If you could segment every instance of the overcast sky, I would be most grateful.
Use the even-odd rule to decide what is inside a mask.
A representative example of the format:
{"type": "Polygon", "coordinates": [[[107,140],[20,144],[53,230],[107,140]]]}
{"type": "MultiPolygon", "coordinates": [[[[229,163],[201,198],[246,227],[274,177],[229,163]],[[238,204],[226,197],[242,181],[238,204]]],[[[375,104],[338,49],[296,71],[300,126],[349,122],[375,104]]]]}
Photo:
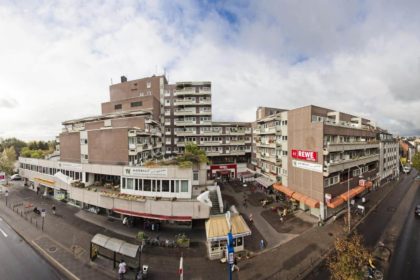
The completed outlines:
{"type": "Polygon", "coordinates": [[[399,135],[420,135],[420,1],[200,1],[10,1],[0,0],[0,137],[16,137],[26,140],[52,140],[61,130],[61,121],[100,114],[100,103],[108,100],[111,78],[116,84],[123,73],[130,80],[161,73],[165,67],[170,83],[185,80],[210,80],[213,87],[213,119],[227,121],[254,121],[256,106],[269,106],[289,109],[312,104],[366,117],[376,121],[379,125],[399,135]]]}

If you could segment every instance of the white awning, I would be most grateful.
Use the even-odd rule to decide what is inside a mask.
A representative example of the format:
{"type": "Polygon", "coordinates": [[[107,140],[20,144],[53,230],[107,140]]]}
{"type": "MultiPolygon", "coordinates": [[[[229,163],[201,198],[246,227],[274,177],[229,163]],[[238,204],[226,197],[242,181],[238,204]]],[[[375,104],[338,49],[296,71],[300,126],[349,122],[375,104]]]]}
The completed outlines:
{"type": "Polygon", "coordinates": [[[258,177],[257,179],[256,177],[256,182],[257,182],[266,188],[267,188],[273,184],[275,183],[275,181],[270,179],[266,177],[258,177]]]}
{"type": "Polygon", "coordinates": [[[132,258],[136,258],[139,250],[139,246],[137,245],[132,244],[119,239],[109,237],[105,235],[101,234],[97,234],[92,238],[91,243],[92,243],[109,250],[113,252],[116,252],[122,255],[127,256],[132,258]]]}
{"type": "Polygon", "coordinates": [[[73,179],[70,177],[66,175],[59,171],[60,172],[55,173],[54,176],[55,177],[69,185],[73,182],[73,179]]]}

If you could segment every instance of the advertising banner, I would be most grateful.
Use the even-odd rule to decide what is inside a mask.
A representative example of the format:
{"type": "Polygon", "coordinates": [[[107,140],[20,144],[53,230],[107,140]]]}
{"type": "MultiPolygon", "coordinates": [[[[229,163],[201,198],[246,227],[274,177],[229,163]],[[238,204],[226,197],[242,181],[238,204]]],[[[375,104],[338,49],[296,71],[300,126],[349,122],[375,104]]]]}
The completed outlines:
{"type": "Polygon", "coordinates": [[[300,150],[292,149],[292,158],[309,161],[313,161],[316,162],[317,160],[317,152],[311,151],[300,150]]]}
{"type": "Polygon", "coordinates": [[[322,165],[320,164],[318,164],[306,162],[294,160],[292,162],[293,167],[304,169],[316,172],[322,173],[322,165]]]}

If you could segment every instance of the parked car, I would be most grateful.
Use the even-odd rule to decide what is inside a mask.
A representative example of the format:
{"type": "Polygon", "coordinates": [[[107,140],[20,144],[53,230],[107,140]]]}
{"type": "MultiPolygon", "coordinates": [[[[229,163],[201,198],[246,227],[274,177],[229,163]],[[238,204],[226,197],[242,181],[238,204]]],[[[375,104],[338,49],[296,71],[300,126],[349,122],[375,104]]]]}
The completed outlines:
{"type": "Polygon", "coordinates": [[[416,217],[420,217],[420,205],[417,205],[414,212],[416,217]]]}
{"type": "Polygon", "coordinates": [[[403,168],[403,172],[407,174],[411,172],[411,166],[404,166],[403,168]]]}
{"type": "Polygon", "coordinates": [[[15,174],[11,176],[11,180],[13,181],[17,181],[22,180],[22,178],[19,174],[15,174]]]}
{"type": "Polygon", "coordinates": [[[415,180],[420,180],[420,175],[419,175],[415,177],[415,180]]]}

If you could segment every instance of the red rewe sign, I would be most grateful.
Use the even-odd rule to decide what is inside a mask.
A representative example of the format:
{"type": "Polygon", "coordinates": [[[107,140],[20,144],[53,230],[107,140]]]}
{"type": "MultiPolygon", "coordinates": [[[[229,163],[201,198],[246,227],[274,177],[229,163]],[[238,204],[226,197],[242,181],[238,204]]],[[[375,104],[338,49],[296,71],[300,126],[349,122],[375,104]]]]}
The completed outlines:
{"type": "Polygon", "coordinates": [[[298,150],[292,149],[292,158],[300,159],[309,161],[313,161],[316,162],[317,160],[317,152],[310,151],[298,150]]]}

